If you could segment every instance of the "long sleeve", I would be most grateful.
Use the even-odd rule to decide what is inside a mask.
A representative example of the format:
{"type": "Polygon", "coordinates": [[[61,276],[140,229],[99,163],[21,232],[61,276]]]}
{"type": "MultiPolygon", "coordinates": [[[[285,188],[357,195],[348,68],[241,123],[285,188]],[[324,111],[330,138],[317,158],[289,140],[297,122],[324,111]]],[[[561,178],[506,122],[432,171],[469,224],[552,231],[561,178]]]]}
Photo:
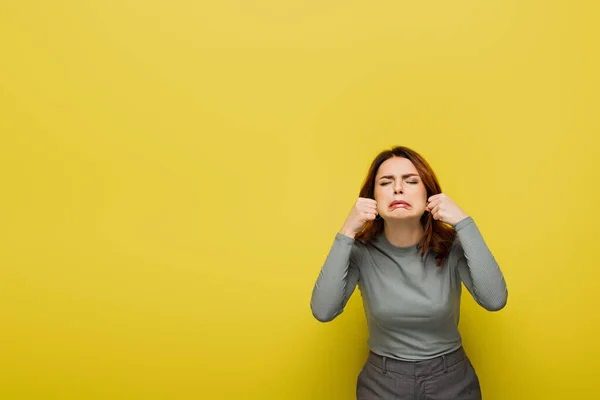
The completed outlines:
{"type": "Polygon", "coordinates": [[[355,289],[359,278],[359,272],[358,267],[361,257],[359,245],[353,238],[344,235],[338,232],[335,237],[333,244],[327,257],[324,264],[321,269],[313,290],[310,304],[313,315],[316,319],[322,322],[327,322],[332,320],[342,313],[344,308],[355,289]]]}
{"type": "Polygon", "coordinates": [[[457,266],[460,278],[477,303],[489,311],[497,311],[501,309],[506,305],[508,294],[507,288],[504,277],[496,261],[484,240],[477,226],[471,217],[467,217],[454,226],[459,240],[457,245],[462,247],[457,266]]]}

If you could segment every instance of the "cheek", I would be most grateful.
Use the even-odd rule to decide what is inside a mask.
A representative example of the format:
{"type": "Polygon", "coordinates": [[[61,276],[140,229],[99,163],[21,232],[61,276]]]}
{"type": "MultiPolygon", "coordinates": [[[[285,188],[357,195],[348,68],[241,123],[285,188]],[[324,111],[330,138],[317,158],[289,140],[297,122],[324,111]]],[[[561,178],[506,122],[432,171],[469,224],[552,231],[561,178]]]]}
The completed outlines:
{"type": "MultiPolygon", "coordinates": [[[[383,187],[376,187],[374,191],[374,198],[379,204],[380,202],[382,203],[386,201],[386,199],[388,196],[385,191],[385,188],[383,187]]],[[[380,204],[377,205],[380,206],[380,204]]]]}
{"type": "Polygon", "coordinates": [[[421,202],[425,205],[427,201],[427,192],[425,187],[424,186],[420,186],[422,187],[419,187],[417,192],[416,195],[420,202],[421,202]]]}

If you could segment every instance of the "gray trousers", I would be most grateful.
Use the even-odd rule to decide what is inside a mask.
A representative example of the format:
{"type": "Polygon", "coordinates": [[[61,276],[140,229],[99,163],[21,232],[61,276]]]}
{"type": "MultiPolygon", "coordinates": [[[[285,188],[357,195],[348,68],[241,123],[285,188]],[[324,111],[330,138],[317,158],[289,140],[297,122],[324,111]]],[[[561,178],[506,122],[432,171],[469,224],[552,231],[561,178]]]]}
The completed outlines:
{"type": "Polygon", "coordinates": [[[415,362],[401,361],[380,356],[370,352],[367,360],[357,379],[357,388],[356,392],[357,400],[481,400],[481,393],[479,380],[468,357],[462,347],[453,352],[433,359],[415,362]]]}

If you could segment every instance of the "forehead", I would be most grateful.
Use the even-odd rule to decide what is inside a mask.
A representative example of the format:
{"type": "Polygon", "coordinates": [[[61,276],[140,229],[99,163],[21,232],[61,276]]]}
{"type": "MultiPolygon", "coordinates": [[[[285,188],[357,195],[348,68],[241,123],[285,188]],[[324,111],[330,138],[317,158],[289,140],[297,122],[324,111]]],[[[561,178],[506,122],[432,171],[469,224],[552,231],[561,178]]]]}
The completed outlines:
{"type": "Polygon", "coordinates": [[[388,175],[402,175],[409,174],[413,173],[418,174],[417,170],[413,163],[409,160],[405,158],[399,157],[392,157],[381,164],[376,174],[376,178],[381,176],[388,175]]]}

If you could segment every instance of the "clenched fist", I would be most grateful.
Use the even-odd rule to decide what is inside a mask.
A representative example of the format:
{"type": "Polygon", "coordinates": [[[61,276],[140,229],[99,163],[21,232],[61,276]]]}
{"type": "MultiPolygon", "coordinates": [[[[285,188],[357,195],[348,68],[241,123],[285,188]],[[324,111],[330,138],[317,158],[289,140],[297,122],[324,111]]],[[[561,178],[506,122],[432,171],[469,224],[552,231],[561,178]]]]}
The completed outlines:
{"type": "Polygon", "coordinates": [[[363,227],[366,222],[374,220],[378,214],[377,209],[377,202],[373,199],[359,197],[356,201],[349,214],[340,232],[345,235],[353,238],[363,227]]]}
{"type": "Polygon", "coordinates": [[[445,194],[442,193],[429,197],[426,209],[425,210],[430,212],[434,219],[454,226],[463,219],[468,216],[458,205],[445,194]]]}

